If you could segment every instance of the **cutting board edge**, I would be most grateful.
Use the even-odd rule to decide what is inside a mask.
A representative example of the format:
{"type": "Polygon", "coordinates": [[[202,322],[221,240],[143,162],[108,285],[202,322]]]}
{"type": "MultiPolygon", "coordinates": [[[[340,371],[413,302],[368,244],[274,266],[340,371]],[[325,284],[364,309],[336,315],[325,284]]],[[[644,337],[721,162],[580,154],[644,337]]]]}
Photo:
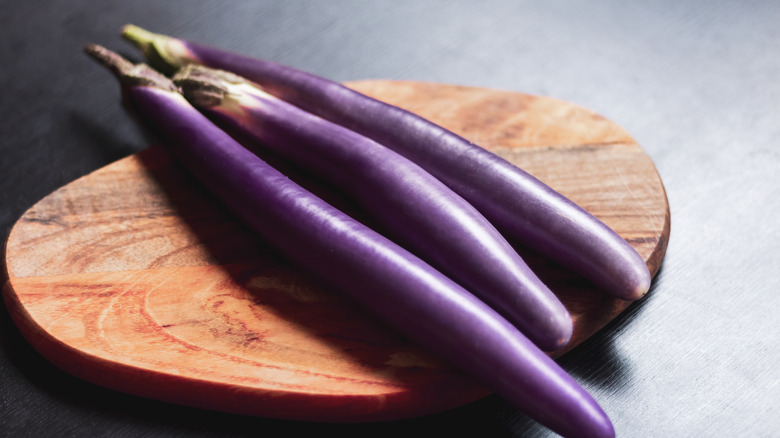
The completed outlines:
{"type": "Polygon", "coordinates": [[[453,391],[454,397],[449,405],[437,403],[426,409],[413,401],[403,402],[398,400],[419,397],[421,393],[406,391],[346,396],[336,393],[297,392],[288,390],[276,391],[271,388],[263,388],[184,377],[118,362],[95,356],[65,344],[42,328],[22,306],[10,281],[5,273],[2,289],[3,301],[12,320],[24,338],[44,359],[65,372],[85,382],[130,395],[174,404],[235,414],[298,421],[340,423],[359,423],[408,419],[438,413],[476,401],[491,393],[477,384],[470,386],[464,391],[453,391]],[[270,399],[274,403],[262,403],[270,399]],[[355,409],[344,409],[350,405],[355,409]]]}

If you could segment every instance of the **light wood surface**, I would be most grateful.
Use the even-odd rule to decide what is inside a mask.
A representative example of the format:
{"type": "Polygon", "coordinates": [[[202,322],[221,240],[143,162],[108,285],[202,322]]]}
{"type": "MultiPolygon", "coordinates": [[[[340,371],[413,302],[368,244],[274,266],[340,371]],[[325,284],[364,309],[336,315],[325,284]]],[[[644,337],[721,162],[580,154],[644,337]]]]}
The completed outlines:
{"type": "MultiPolygon", "coordinates": [[[[372,421],[416,416],[451,408],[481,397],[487,392],[451,367],[426,354],[289,265],[230,216],[161,147],[152,147],[68,184],[37,203],[13,227],[5,247],[7,277],[3,292],[9,311],[27,339],[49,360],[72,374],[107,387],[152,398],[225,411],[283,418],[331,421],[372,421]]],[[[417,82],[363,81],[349,84],[361,91],[413,111],[459,133],[519,165],[599,217],[633,245],[655,273],[662,262],[669,235],[670,217],[664,188],[651,160],[625,130],[591,111],[558,100],[502,91],[417,82]]],[[[571,349],[623,311],[631,303],[609,298],[575,275],[518,248],[569,309],[576,323],[571,349]]]]}

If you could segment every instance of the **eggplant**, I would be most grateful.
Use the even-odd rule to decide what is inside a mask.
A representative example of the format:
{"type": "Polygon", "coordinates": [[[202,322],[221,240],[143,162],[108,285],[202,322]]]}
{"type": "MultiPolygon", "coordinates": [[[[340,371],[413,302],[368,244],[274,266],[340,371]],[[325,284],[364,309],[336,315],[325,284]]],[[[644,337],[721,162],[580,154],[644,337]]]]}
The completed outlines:
{"type": "Polygon", "coordinates": [[[277,63],[248,57],[211,47],[146,31],[136,26],[128,25],[123,28],[122,35],[141,49],[152,64],[171,72],[187,64],[198,64],[235,73],[258,84],[269,93],[319,116],[358,132],[400,153],[423,167],[472,204],[503,233],[510,239],[551,259],[587,278],[604,292],[625,300],[636,300],[649,291],[651,275],[645,262],[631,246],[613,230],[582,208],[531,175],[504,159],[446,129],[403,109],[374,99],[333,81],[277,63]]]}
{"type": "Polygon", "coordinates": [[[429,173],[408,159],[364,136],[306,112],[263,91],[245,79],[229,73],[200,66],[187,66],[174,76],[173,81],[190,102],[242,144],[254,150],[270,151],[302,169],[315,174],[355,200],[366,216],[393,240],[453,279],[502,314],[543,350],[551,351],[566,346],[573,330],[572,319],[565,307],[534,273],[493,225],[470,204],[429,173]]]}
{"type": "Polygon", "coordinates": [[[464,371],[530,416],[559,434],[572,437],[614,437],[614,429],[609,419],[593,398],[550,358],[501,315],[453,281],[392,241],[340,211],[295,183],[237,142],[187,102],[168,79],[142,64],[135,65],[116,54],[95,44],[84,48],[88,54],[110,69],[120,79],[126,104],[143,124],[237,217],[299,267],[361,305],[378,319],[464,371]]]}

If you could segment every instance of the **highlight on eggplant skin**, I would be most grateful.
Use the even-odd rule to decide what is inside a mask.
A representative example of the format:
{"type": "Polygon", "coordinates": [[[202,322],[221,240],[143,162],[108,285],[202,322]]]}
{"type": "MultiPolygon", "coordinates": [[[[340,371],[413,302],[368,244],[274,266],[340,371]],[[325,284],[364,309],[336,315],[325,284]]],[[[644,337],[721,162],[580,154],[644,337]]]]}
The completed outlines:
{"type": "Polygon", "coordinates": [[[563,436],[576,437],[614,437],[614,427],[593,398],[550,358],[500,315],[454,282],[396,244],[331,206],[296,184],[236,142],[188,103],[181,95],[164,84],[142,83],[128,79],[124,64],[117,61],[120,56],[91,44],[85,51],[113,71],[123,85],[123,96],[136,115],[190,171],[238,217],[262,237],[275,246],[293,262],[356,301],[378,318],[470,375],[537,421],[563,436]]]}
{"type": "Polygon", "coordinates": [[[543,350],[552,351],[565,347],[573,333],[573,322],[568,310],[528,266],[494,226],[470,204],[422,168],[406,158],[366,137],[306,112],[263,91],[240,76],[200,66],[186,66],[173,77],[174,82],[193,105],[247,148],[268,150],[337,187],[360,205],[365,213],[398,243],[469,290],[505,317],[543,350]]]}
{"type": "Polygon", "coordinates": [[[515,165],[456,134],[410,112],[369,97],[336,82],[290,67],[147,31],[131,24],[122,29],[122,35],[142,50],[153,65],[169,70],[175,70],[186,64],[194,63],[232,72],[259,84],[269,93],[319,116],[356,131],[398,152],[420,165],[470,202],[507,237],[563,265],[585,277],[606,293],[625,300],[640,299],[650,288],[652,277],[644,260],[623,238],[587,211],[515,165]]]}

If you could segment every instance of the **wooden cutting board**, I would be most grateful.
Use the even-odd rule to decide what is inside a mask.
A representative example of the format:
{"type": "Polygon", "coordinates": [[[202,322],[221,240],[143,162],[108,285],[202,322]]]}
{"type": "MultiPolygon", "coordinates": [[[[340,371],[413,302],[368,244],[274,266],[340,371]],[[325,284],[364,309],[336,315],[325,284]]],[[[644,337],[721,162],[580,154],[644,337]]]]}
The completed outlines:
{"type": "MultiPolygon", "coordinates": [[[[28,341],[50,361],[78,377],[117,390],[171,402],[231,412],[291,419],[326,421],[376,421],[423,415],[465,404],[487,394],[486,390],[448,365],[425,353],[280,259],[275,252],[236,221],[160,147],[153,147],[96,171],[57,190],[27,211],[14,226],[4,248],[7,273],[3,293],[8,310],[28,341]]],[[[496,90],[416,82],[364,81],[348,84],[372,96],[406,108],[451,129],[516,163],[599,217],[633,245],[656,274],[666,249],[671,222],[664,187],[650,158],[624,129],[595,113],[564,101],[496,90]]],[[[575,333],[569,348],[578,345],[631,304],[608,297],[574,275],[520,248],[521,253],[566,305],[574,317],[575,333]]]]}

